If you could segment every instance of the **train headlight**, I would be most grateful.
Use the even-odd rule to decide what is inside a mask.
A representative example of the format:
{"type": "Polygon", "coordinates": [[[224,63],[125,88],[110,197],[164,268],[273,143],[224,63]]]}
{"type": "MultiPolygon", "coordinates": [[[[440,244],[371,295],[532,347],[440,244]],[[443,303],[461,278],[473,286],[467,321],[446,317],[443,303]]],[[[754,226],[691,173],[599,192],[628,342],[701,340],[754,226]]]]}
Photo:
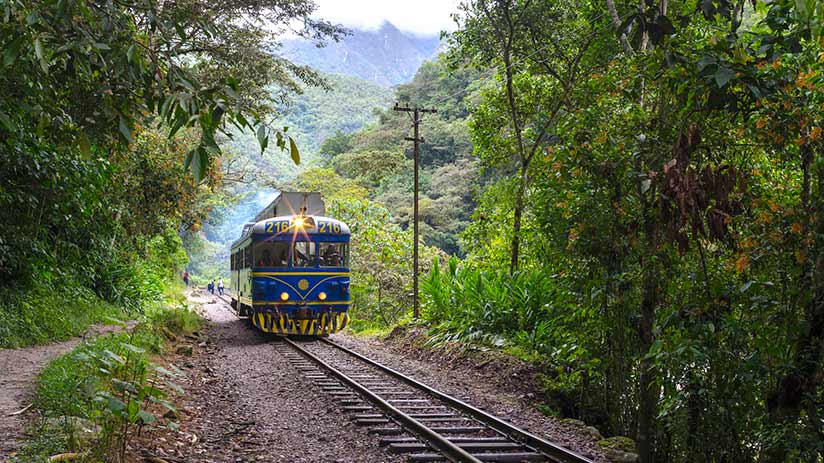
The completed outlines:
{"type": "Polygon", "coordinates": [[[280,296],[280,299],[283,301],[287,301],[289,298],[289,294],[286,292],[282,292],[280,296]]]}
{"type": "Polygon", "coordinates": [[[300,228],[302,228],[304,224],[304,220],[302,217],[298,217],[294,219],[293,219],[292,223],[293,227],[300,228]]]}
{"type": "Polygon", "coordinates": [[[327,296],[328,295],[324,292],[320,292],[318,295],[319,300],[323,301],[326,300],[327,296]]]}

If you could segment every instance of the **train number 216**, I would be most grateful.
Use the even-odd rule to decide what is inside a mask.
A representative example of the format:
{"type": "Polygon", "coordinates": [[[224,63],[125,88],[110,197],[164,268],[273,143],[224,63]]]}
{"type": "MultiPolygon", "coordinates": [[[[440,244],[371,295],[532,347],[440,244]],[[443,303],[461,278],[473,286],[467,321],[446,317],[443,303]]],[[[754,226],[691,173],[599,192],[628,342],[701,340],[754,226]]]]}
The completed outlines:
{"type": "Polygon", "coordinates": [[[340,234],[341,230],[340,224],[335,223],[323,222],[318,222],[318,231],[321,233],[333,233],[340,234]]]}
{"type": "Polygon", "coordinates": [[[271,221],[266,223],[265,230],[268,233],[280,233],[288,231],[290,224],[288,221],[281,221],[277,222],[271,221]]]}

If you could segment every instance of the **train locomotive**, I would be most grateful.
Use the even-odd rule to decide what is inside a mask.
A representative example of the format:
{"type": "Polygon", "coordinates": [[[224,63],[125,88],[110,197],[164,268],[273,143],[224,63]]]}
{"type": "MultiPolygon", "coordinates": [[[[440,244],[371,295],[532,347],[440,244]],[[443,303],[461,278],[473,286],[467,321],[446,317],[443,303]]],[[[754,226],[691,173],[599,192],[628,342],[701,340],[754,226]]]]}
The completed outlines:
{"type": "Polygon", "coordinates": [[[247,316],[255,327],[264,332],[285,335],[304,335],[323,336],[343,330],[349,322],[348,310],[351,303],[349,257],[350,230],[345,223],[323,215],[323,204],[318,193],[281,193],[275,201],[244,227],[241,238],[231,246],[231,283],[234,290],[231,305],[240,316],[247,316]]]}

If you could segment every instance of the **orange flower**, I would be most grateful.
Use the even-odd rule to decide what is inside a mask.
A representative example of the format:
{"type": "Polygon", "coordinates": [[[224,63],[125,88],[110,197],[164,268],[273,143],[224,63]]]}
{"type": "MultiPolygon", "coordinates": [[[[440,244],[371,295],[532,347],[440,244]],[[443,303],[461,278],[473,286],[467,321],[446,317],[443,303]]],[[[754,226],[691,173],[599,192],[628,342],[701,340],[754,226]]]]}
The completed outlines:
{"type": "Polygon", "coordinates": [[[820,126],[816,126],[811,129],[809,136],[810,142],[815,141],[819,139],[821,137],[822,133],[822,129],[820,126]]]}
{"type": "Polygon", "coordinates": [[[756,127],[759,129],[763,129],[767,124],[767,120],[762,118],[756,121],[756,127]]]}
{"type": "Polygon", "coordinates": [[[742,254],[737,258],[735,265],[737,273],[741,273],[747,270],[750,264],[749,256],[742,254]]]}
{"type": "Polygon", "coordinates": [[[803,225],[797,222],[793,223],[791,227],[791,231],[796,234],[800,234],[802,233],[804,229],[803,225]]]}

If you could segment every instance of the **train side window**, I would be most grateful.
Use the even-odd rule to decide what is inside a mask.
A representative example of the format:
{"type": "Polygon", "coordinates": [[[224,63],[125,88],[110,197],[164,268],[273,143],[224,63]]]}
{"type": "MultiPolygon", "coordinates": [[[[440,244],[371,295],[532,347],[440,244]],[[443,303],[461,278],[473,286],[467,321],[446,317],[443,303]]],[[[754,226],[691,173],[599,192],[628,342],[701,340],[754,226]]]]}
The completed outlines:
{"type": "Polygon", "coordinates": [[[319,245],[319,251],[320,267],[344,267],[348,266],[348,247],[347,243],[337,242],[321,242],[319,245]]]}
{"type": "Polygon", "coordinates": [[[255,267],[269,267],[284,268],[288,267],[289,255],[289,248],[290,242],[284,241],[270,241],[266,242],[256,242],[254,245],[254,257],[255,267]]]}
{"type": "Polygon", "coordinates": [[[316,258],[316,246],[314,242],[305,241],[301,242],[295,242],[293,250],[293,267],[314,267],[316,258]]]}
{"type": "Polygon", "coordinates": [[[252,267],[252,247],[250,243],[245,249],[244,255],[245,253],[244,260],[244,267],[247,268],[252,267]]]}
{"type": "Polygon", "coordinates": [[[231,254],[230,255],[230,270],[233,271],[235,270],[235,257],[233,253],[231,254]]]}

